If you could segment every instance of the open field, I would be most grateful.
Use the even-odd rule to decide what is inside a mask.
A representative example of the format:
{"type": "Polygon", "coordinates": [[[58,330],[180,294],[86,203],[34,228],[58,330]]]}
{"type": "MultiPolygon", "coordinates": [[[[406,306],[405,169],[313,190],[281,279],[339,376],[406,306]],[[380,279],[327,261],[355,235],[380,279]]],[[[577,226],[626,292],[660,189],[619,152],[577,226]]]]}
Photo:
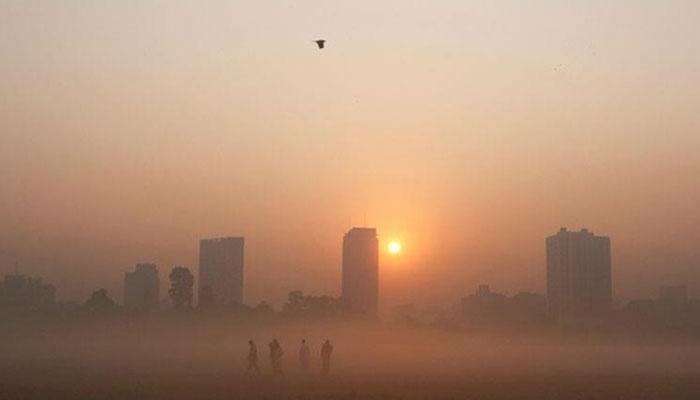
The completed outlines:
{"type": "Polygon", "coordinates": [[[513,337],[495,337],[348,324],[241,324],[230,322],[199,321],[191,322],[163,321],[129,324],[121,322],[74,324],[55,324],[48,326],[10,326],[5,330],[0,361],[0,399],[249,399],[510,399],[661,399],[700,398],[700,347],[693,344],[649,344],[613,342],[589,338],[513,337]],[[284,363],[285,377],[274,377],[270,375],[266,343],[275,335],[286,351],[284,363]],[[306,376],[297,369],[296,344],[304,336],[312,345],[316,370],[306,376]],[[318,373],[318,344],[327,337],[335,343],[332,374],[325,378],[318,373]],[[262,377],[245,376],[246,341],[250,338],[257,340],[261,357],[262,377]]]}
{"type": "Polygon", "coordinates": [[[700,394],[698,376],[629,375],[503,376],[468,376],[455,380],[434,379],[417,376],[404,376],[358,379],[333,377],[328,379],[248,379],[219,371],[202,371],[156,372],[133,374],[122,369],[106,369],[92,370],[83,366],[56,363],[53,370],[31,366],[20,366],[10,374],[3,370],[1,398],[6,399],[303,399],[602,399],[697,399],[700,394]]]}

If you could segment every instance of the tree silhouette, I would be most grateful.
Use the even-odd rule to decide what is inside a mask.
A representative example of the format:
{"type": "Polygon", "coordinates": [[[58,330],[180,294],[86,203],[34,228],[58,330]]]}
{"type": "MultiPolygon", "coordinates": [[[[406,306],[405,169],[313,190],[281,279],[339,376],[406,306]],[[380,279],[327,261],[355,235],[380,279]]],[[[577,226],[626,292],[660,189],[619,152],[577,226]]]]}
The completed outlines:
{"type": "Polygon", "coordinates": [[[85,304],[89,311],[97,313],[105,313],[113,311],[116,309],[116,303],[110,298],[106,289],[102,288],[93,292],[90,297],[85,304]]]}
{"type": "Polygon", "coordinates": [[[173,304],[174,309],[179,310],[188,310],[192,308],[194,279],[192,274],[188,268],[182,267],[174,267],[169,275],[169,277],[171,284],[169,291],[169,295],[173,304]]]}
{"type": "Polygon", "coordinates": [[[274,308],[268,303],[266,301],[262,301],[257,305],[253,308],[253,315],[259,317],[269,317],[274,316],[275,312],[274,308]]]}

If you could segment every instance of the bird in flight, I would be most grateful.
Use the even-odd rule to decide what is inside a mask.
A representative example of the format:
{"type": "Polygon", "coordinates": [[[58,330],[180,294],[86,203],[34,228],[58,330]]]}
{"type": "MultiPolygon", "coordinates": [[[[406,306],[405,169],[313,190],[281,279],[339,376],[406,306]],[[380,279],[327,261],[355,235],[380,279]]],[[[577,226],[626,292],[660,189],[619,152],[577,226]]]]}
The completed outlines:
{"type": "Polygon", "coordinates": [[[316,40],[314,41],[317,45],[319,49],[324,49],[326,40],[320,39],[322,40],[316,40]]]}

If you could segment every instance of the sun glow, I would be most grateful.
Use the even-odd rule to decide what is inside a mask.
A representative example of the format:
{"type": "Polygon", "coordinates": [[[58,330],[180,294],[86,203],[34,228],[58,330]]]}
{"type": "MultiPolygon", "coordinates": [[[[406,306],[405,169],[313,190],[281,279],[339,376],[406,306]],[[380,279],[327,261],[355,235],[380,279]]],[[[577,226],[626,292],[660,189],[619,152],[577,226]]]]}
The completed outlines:
{"type": "Polygon", "coordinates": [[[390,254],[396,254],[400,253],[402,248],[401,244],[397,241],[392,241],[388,244],[387,249],[390,254]]]}

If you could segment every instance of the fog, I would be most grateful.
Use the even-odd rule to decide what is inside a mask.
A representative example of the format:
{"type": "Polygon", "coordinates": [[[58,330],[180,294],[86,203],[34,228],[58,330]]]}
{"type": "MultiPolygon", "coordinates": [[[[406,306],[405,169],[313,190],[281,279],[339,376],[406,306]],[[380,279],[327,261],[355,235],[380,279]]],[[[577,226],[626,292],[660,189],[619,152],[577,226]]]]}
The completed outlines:
{"type": "Polygon", "coordinates": [[[266,300],[278,305],[292,289],[337,294],[341,236],[353,225],[376,226],[382,242],[401,239],[405,250],[400,258],[382,260],[384,298],[389,305],[412,301],[453,301],[484,281],[511,293],[543,290],[543,239],[564,226],[610,236],[614,247],[616,297],[624,300],[652,295],[665,279],[687,282],[694,297],[699,293],[700,191],[700,118],[695,105],[700,103],[700,36],[697,32],[700,3],[689,1],[546,1],[542,2],[442,1],[264,2],[212,1],[207,3],[34,1],[0,1],[0,273],[18,272],[43,277],[58,287],[58,298],[82,302],[100,286],[119,296],[124,272],[138,262],[154,262],[165,272],[175,265],[196,267],[199,238],[246,236],[246,303],[266,300]],[[311,41],[321,34],[329,41],[321,53],[311,41]]]}
{"type": "Polygon", "coordinates": [[[700,1],[398,1],[134,1],[0,0],[0,277],[0,399],[198,399],[292,398],[296,399],[483,398],[700,398],[700,212],[700,89],[700,1]],[[589,229],[607,244],[574,258],[598,262],[550,262],[579,251],[545,250],[545,239],[562,228],[589,229]],[[376,227],[378,249],[357,269],[362,280],[347,279],[343,237],[353,226],[376,227]],[[244,237],[235,266],[208,266],[198,247],[201,238],[244,237]],[[257,341],[263,375],[246,375],[248,340],[257,341]],[[275,337],[284,350],[282,377],[271,372],[268,344],[275,337]],[[296,356],[301,338],[311,343],[313,369],[303,374],[296,356]],[[335,345],[330,375],[321,373],[319,348],[326,338],[335,345]],[[147,281],[124,274],[138,263],[157,264],[147,281]],[[381,321],[348,321],[358,303],[381,321]],[[222,293],[213,282],[236,282],[222,293]],[[590,320],[577,320],[580,311],[593,311],[590,320]],[[386,250],[394,240],[402,251],[386,250]],[[308,321],[309,315],[335,322],[308,321]],[[313,41],[326,40],[322,50],[313,41]]]}
{"type": "Polygon", "coordinates": [[[491,335],[353,322],[293,323],[208,319],[164,319],[151,320],[118,320],[48,323],[11,323],[3,330],[0,359],[0,393],[49,393],[59,396],[87,395],[107,398],[127,394],[131,397],[170,398],[206,398],[235,395],[254,397],[281,393],[287,398],[357,394],[360,398],[384,395],[411,398],[420,394],[434,398],[461,396],[476,390],[488,397],[541,396],[552,390],[583,394],[592,389],[585,382],[594,383],[601,399],[624,393],[632,396],[656,394],[692,395],[699,393],[693,379],[700,370],[700,347],[694,342],[633,341],[595,335],[521,334],[491,335]],[[277,337],[285,352],[283,359],[284,377],[272,377],[266,343],[277,337]],[[249,338],[257,341],[262,376],[247,376],[245,372],[249,338]],[[334,346],[330,376],[321,376],[319,349],[324,339],[330,339],[334,346]],[[304,337],[312,349],[312,371],[308,375],[299,369],[298,344],[304,337]],[[645,389],[653,384],[653,391],[645,389]]]}

